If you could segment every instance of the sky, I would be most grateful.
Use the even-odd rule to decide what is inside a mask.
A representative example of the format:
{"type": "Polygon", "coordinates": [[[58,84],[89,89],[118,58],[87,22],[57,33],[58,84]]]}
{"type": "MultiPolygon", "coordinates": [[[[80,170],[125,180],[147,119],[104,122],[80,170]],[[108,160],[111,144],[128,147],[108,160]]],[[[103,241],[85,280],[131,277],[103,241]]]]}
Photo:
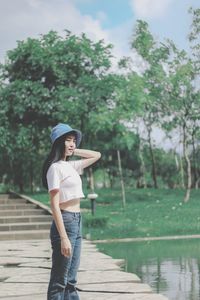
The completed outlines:
{"type": "MultiPolygon", "coordinates": [[[[118,60],[124,56],[131,56],[137,62],[138,59],[130,48],[130,40],[137,20],[140,19],[147,21],[151,32],[158,41],[162,41],[166,38],[172,39],[180,49],[190,50],[186,39],[190,29],[191,21],[188,11],[189,7],[200,8],[200,0],[0,0],[0,62],[4,63],[6,56],[6,51],[15,48],[18,40],[24,40],[30,37],[35,38],[39,38],[41,34],[45,34],[51,30],[56,30],[61,36],[65,34],[64,30],[70,30],[73,34],[80,35],[83,31],[91,39],[95,41],[102,40],[107,44],[114,44],[113,56],[118,60]]],[[[163,134],[156,129],[155,134],[157,143],[163,144],[163,134]]],[[[165,139],[166,147],[168,147],[166,137],[165,139]]]]}
{"type": "Polygon", "coordinates": [[[78,35],[83,32],[87,34],[89,38],[96,41],[102,38],[106,43],[110,43],[114,45],[113,54],[117,59],[124,56],[132,55],[130,48],[130,40],[137,19],[142,19],[148,22],[151,31],[157,40],[161,41],[165,38],[169,38],[173,40],[179,48],[188,49],[187,36],[190,26],[190,17],[188,13],[189,7],[200,7],[200,0],[13,0],[0,0],[0,61],[4,63],[6,55],[6,51],[15,48],[17,40],[23,40],[28,37],[39,38],[40,34],[44,34],[51,30],[55,30],[64,35],[64,30],[67,29],[73,33],[78,35]]]}

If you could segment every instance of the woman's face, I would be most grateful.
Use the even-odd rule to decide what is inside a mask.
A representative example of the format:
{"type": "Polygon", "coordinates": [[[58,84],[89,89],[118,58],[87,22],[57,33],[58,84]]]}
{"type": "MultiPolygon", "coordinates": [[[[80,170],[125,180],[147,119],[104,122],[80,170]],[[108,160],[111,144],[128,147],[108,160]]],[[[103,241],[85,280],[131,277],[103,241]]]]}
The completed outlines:
{"type": "Polygon", "coordinates": [[[73,154],[73,153],[76,147],[76,139],[75,135],[71,134],[67,136],[65,140],[65,157],[68,156],[74,155],[73,154]]]}

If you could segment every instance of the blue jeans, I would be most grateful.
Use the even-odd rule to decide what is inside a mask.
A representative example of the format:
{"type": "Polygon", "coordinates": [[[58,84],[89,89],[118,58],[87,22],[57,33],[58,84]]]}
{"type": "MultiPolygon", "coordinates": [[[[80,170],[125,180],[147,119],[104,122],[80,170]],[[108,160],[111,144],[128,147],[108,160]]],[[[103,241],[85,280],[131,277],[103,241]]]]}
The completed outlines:
{"type": "Polygon", "coordinates": [[[75,287],[77,280],[77,274],[80,262],[81,244],[82,237],[81,232],[81,214],[72,212],[65,211],[61,211],[65,228],[72,247],[72,254],[70,257],[66,257],[61,254],[61,243],[60,236],[57,229],[54,220],[52,223],[50,234],[52,249],[52,266],[50,279],[47,296],[47,300],[78,300],[80,299],[75,287]]]}

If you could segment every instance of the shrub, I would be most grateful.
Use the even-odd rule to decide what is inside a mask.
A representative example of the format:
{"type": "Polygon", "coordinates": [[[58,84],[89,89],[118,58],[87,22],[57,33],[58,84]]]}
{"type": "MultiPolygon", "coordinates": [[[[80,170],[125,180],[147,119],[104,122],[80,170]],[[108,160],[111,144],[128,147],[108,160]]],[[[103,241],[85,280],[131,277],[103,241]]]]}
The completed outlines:
{"type": "Polygon", "coordinates": [[[106,227],[106,226],[108,222],[108,217],[104,217],[88,216],[84,216],[83,222],[84,226],[84,227],[89,228],[102,228],[106,227]]]}

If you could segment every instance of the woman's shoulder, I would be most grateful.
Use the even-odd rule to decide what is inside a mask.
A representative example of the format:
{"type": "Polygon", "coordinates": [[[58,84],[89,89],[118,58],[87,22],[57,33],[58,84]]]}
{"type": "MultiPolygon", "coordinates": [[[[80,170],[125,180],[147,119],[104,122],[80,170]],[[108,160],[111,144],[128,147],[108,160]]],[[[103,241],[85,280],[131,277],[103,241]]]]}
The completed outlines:
{"type": "Polygon", "coordinates": [[[55,172],[60,170],[61,169],[61,165],[60,165],[59,161],[52,163],[49,168],[48,171],[49,172],[54,172],[55,170],[55,172]]]}
{"type": "Polygon", "coordinates": [[[79,160],[71,160],[67,161],[71,166],[75,168],[81,164],[82,164],[82,160],[78,159],[79,160]]]}
{"type": "Polygon", "coordinates": [[[54,169],[58,168],[59,167],[59,163],[57,162],[53,162],[50,166],[49,168],[54,169]]]}

